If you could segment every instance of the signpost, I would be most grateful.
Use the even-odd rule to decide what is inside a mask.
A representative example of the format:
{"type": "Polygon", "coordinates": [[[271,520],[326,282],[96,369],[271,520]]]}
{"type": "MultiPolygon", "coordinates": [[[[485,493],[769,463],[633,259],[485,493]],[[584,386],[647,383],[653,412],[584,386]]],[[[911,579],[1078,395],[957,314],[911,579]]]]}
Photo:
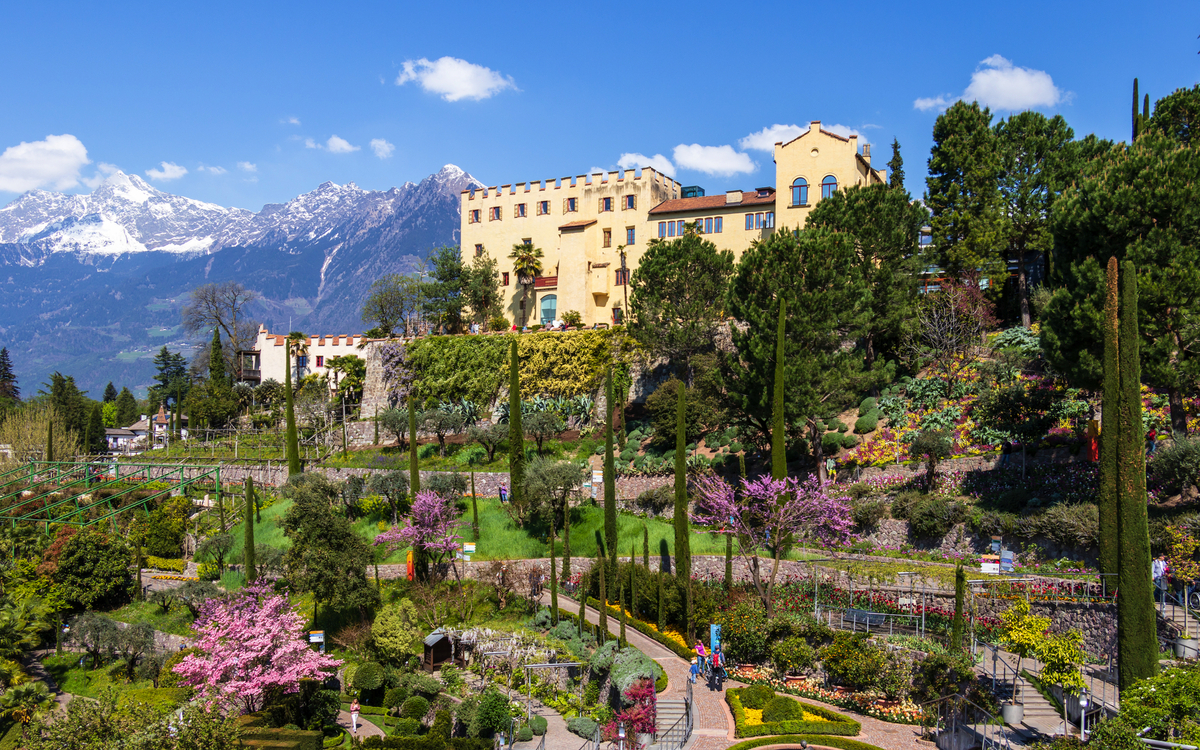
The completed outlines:
{"type": "Polygon", "coordinates": [[[325,654],[325,631],[321,630],[309,631],[309,640],[310,644],[319,644],[320,653],[325,654]]]}

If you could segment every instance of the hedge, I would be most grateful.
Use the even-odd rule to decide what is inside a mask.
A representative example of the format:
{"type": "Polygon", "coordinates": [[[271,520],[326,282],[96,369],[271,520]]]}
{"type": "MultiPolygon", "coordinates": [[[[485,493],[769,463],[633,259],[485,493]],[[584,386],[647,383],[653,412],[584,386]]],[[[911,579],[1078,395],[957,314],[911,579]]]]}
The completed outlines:
{"type": "Polygon", "coordinates": [[[853,736],[860,732],[861,724],[839,713],[811,704],[797,701],[803,710],[829,720],[821,722],[808,721],[804,719],[751,725],[747,725],[745,712],[740,699],[740,694],[743,689],[731,689],[726,691],[726,699],[734,716],[736,729],[735,737],[752,737],[796,733],[853,736]]]}
{"type": "MultiPolygon", "coordinates": [[[[626,624],[667,648],[682,658],[689,660],[695,656],[694,651],[668,638],[639,620],[629,617],[626,624]]],[[[599,609],[601,603],[593,597],[588,597],[587,601],[588,605],[599,609]]],[[[609,606],[609,617],[619,617],[619,611],[615,607],[609,606]]]]}
{"type": "Polygon", "coordinates": [[[183,559],[176,559],[164,558],[153,556],[147,556],[144,561],[145,567],[149,569],[172,571],[180,573],[185,572],[187,565],[183,559]]]}
{"type": "Polygon", "coordinates": [[[726,750],[752,750],[756,748],[771,745],[799,745],[800,741],[805,741],[812,745],[831,747],[843,750],[885,750],[878,746],[845,737],[805,734],[801,735],[789,735],[765,737],[745,741],[731,746],[726,750]]]}
{"type": "Polygon", "coordinates": [[[243,744],[253,747],[258,746],[276,748],[280,750],[323,750],[324,735],[319,731],[297,730],[268,727],[263,725],[266,719],[265,713],[243,715],[236,720],[240,730],[240,738],[243,744]]]}
{"type": "Polygon", "coordinates": [[[419,736],[396,736],[380,737],[376,736],[368,737],[363,743],[363,748],[384,748],[396,750],[494,750],[494,741],[490,738],[477,738],[455,737],[448,741],[430,734],[419,736]]]}

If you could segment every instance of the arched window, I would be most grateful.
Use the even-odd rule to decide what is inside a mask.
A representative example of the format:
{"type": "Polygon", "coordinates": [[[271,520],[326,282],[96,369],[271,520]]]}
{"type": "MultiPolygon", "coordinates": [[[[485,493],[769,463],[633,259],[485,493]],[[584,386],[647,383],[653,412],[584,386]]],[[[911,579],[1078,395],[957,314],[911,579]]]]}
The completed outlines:
{"type": "Polygon", "coordinates": [[[838,187],[836,177],[829,175],[824,178],[821,184],[822,192],[822,199],[831,197],[838,187]]]}
{"type": "Polygon", "coordinates": [[[808,186],[806,180],[801,177],[797,177],[792,184],[792,206],[800,206],[808,203],[808,186]]]}
{"type": "Polygon", "coordinates": [[[548,325],[556,319],[557,298],[556,295],[546,295],[541,298],[539,322],[543,325],[548,325]]]}

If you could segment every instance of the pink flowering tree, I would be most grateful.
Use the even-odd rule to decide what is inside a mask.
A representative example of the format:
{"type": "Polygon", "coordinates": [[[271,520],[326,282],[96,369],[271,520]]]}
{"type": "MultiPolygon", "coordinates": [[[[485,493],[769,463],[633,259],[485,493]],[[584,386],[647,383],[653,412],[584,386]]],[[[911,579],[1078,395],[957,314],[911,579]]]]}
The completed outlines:
{"type": "Polygon", "coordinates": [[[194,626],[197,636],[194,644],[200,655],[187,655],[174,669],[183,685],[196,688],[210,700],[229,699],[246,714],[261,710],[269,695],[296,692],[302,679],[323,679],[342,662],[314,651],[302,638],[304,619],[292,609],[286,596],[276,594],[265,584],[254,584],[227,598],[212,598],[202,604],[194,626]]]}
{"type": "Polygon", "coordinates": [[[845,544],[851,537],[852,522],[850,507],[844,496],[830,496],[833,485],[822,483],[815,475],[803,480],[793,477],[777,481],[765,476],[755,479],[742,479],[736,488],[717,476],[700,479],[692,520],[696,524],[709,527],[713,533],[734,535],[738,539],[739,556],[746,561],[755,587],[769,617],[774,616],[773,592],[781,558],[800,541],[827,546],[845,544]],[[761,553],[766,552],[772,561],[769,573],[764,577],[761,553]]]}
{"type": "MultiPolygon", "coordinates": [[[[453,559],[462,541],[460,533],[463,524],[451,502],[434,492],[422,491],[417,494],[408,516],[403,519],[404,525],[394,527],[378,535],[374,541],[375,545],[387,544],[390,552],[408,547],[424,550],[437,570],[447,558],[453,559]]],[[[455,571],[457,577],[458,571],[456,566],[455,571]]]]}

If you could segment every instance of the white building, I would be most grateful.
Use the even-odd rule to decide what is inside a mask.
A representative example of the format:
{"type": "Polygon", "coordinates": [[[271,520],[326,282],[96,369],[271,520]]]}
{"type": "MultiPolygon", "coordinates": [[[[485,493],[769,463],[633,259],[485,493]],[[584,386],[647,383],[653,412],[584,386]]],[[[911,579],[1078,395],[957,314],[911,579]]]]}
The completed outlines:
{"type": "MultiPolygon", "coordinates": [[[[269,333],[265,326],[260,326],[254,348],[240,353],[242,367],[240,381],[255,384],[272,379],[280,383],[284,382],[287,363],[286,335],[269,333]]],[[[305,341],[305,353],[292,359],[293,384],[308,375],[315,374],[327,376],[331,384],[336,380],[327,363],[335,356],[353,354],[365,360],[365,353],[355,348],[365,338],[361,335],[341,335],[309,336],[305,341]]]]}

